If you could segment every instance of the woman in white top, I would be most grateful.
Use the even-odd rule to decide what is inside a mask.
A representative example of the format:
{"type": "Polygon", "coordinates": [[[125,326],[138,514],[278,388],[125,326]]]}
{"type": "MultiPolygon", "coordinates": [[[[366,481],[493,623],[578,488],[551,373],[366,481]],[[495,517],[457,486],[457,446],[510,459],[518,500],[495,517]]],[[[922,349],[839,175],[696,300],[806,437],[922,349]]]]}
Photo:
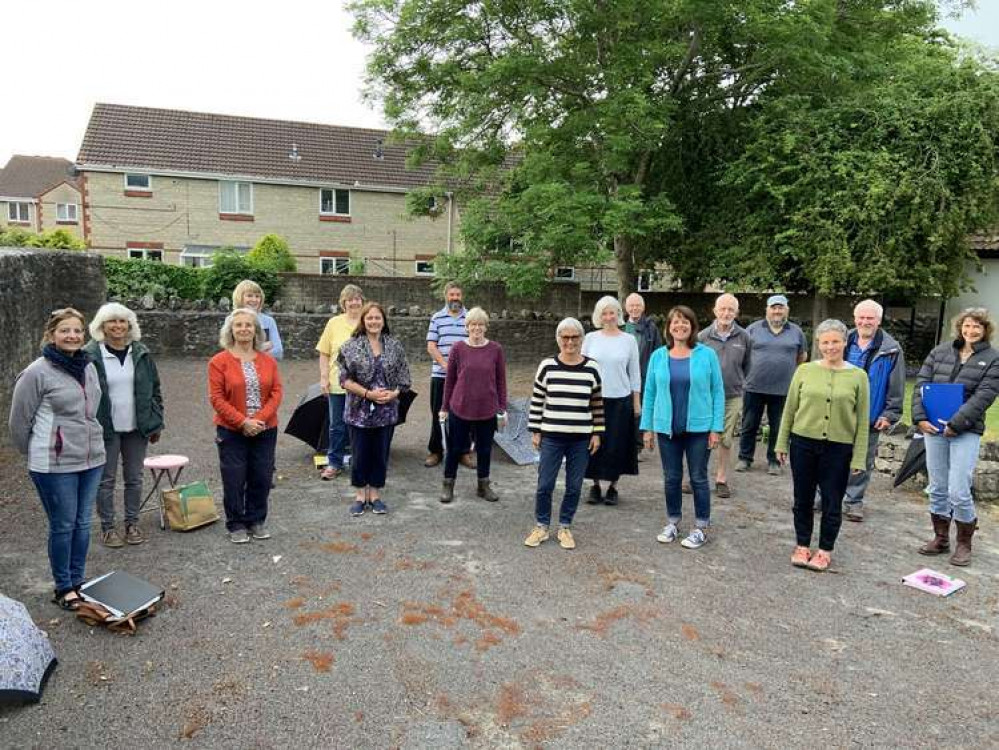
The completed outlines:
{"type": "Polygon", "coordinates": [[[617,481],[621,475],[638,475],[637,446],[634,439],[637,421],[641,414],[641,375],[638,345],[635,337],[622,330],[623,314],[620,303],[613,296],[605,296],[598,301],[593,311],[592,322],[596,330],[587,334],[582,347],[582,354],[596,361],[600,369],[606,429],[600,448],[590,459],[585,476],[593,480],[587,504],[618,505],[617,481]],[[601,481],[609,482],[606,493],[602,494],[601,481]]]}

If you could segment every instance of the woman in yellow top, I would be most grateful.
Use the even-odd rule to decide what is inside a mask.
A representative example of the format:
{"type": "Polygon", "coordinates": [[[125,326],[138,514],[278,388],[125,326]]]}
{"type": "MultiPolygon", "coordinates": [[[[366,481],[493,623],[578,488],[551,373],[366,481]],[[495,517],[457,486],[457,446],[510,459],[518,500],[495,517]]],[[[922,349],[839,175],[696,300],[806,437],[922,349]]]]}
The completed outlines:
{"type": "Polygon", "coordinates": [[[330,318],[315,349],[319,352],[320,385],[323,393],[328,396],[329,412],[329,435],[326,467],[321,474],[321,479],[328,482],[342,474],[347,435],[344,413],[346,402],[346,393],[340,383],[337,359],[341,345],[350,339],[357,328],[364,299],[362,290],[354,284],[346,284],[340,294],[338,304],[341,314],[330,318]]]}
{"type": "Polygon", "coordinates": [[[855,473],[865,470],[868,433],[869,387],[867,373],[844,359],[848,332],[846,326],[838,320],[825,320],[814,330],[822,359],[798,367],[791,381],[776,446],[778,460],[784,465],[790,457],[794,497],[793,513],[797,544],[791,558],[792,565],[823,571],[830,567],[832,551],[842,522],[842,502],[852,468],[855,473]],[[817,488],[821,490],[822,506],[818,551],[813,556],[810,549],[814,517],[813,507],[817,488]]]}

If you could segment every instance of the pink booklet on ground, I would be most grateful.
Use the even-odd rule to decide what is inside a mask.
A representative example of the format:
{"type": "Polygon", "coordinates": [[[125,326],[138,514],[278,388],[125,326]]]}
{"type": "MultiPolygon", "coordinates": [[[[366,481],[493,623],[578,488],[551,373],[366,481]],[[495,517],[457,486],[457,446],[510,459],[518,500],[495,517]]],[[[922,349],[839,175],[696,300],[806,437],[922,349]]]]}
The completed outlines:
{"type": "Polygon", "coordinates": [[[954,578],[928,568],[924,568],[902,578],[902,582],[906,585],[938,596],[947,596],[965,587],[967,583],[963,580],[954,578]]]}

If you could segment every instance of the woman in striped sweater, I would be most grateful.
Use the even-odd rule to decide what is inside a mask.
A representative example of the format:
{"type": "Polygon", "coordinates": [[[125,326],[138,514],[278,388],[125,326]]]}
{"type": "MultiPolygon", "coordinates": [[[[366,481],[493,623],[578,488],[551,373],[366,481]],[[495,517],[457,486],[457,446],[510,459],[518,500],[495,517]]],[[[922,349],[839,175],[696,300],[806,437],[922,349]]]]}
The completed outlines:
{"type": "Polygon", "coordinates": [[[600,435],[604,430],[604,419],[600,372],[596,362],[580,354],[584,330],[579,321],[573,318],[566,318],[557,325],[556,334],[559,354],[540,363],[535,379],[529,414],[529,427],[535,449],[540,451],[539,473],[535,512],[536,525],[524,542],[526,546],[535,547],[548,540],[552,506],[552,495],[563,458],[566,466],[565,492],[560,506],[558,540],[563,549],[574,549],[575,543],[570,528],[579,500],[588,460],[600,447],[600,435]]]}

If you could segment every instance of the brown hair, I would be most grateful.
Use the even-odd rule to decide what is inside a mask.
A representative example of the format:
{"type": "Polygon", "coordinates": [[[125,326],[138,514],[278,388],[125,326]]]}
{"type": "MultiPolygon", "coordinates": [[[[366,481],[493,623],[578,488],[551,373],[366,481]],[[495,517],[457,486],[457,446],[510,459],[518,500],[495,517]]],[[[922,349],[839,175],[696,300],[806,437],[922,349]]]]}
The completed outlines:
{"type": "Polygon", "coordinates": [[[968,308],[959,313],[954,320],[953,325],[954,333],[956,341],[962,346],[966,343],[963,337],[961,330],[964,321],[969,318],[979,323],[984,329],[983,341],[990,343],[994,332],[995,325],[991,318],[987,309],[982,307],[977,307],[973,308],[968,308]]]}
{"type": "Polygon", "coordinates": [[[364,321],[365,317],[372,309],[376,309],[380,311],[384,322],[382,334],[389,335],[390,333],[388,318],[387,314],[383,306],[379,302],[373,301],[369,301],[362,307],[358,323],[352,335],[356,338],[367,334],[364,321]]]}
{"type": "Polygon", "coordinates": [[[66,307],[52,311],[45,326],[41,343],[42,347],[53,342],[54,333],[60,324],[66,320],[74,318],[79,320],[81,324],[81,328],[85,329],[86,323],[84,315],[73,307],[66,307]]]}
{"type": "Polygon", "coordinates": [[[699,324],[696,315],[691,308],[683,305],[677,305],[670,309],[666,317],[666,322],[664,328],[664,338],[667,348],[671,349],[675,343],[673,338],[669,331],[670,324],[675,317],[679,316],[687,320],[691,326],[691,333],[687,340],[687,344],[691,349],[696,345],[698,340],[699,324]]]}

